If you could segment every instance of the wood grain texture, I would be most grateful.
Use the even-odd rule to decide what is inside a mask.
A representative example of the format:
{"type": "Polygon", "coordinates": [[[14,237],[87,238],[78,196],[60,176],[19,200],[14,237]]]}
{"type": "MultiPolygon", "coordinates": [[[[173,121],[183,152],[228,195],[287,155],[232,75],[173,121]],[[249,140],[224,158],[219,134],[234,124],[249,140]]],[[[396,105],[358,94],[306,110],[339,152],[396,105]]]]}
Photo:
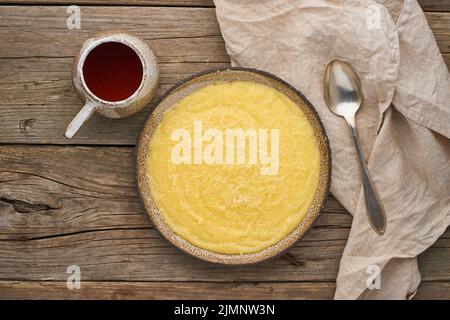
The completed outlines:
{"type": "Polygon", "coordinates": [[[238,283],[172,282],[82,282],[81,290],[68,290],[65,282],[45,281],[34,282],[14,281],[0,281],[0,299],[36,299],[36,295],[46,299],[174,299],[187,299],[191,300],[210,299],[234,299],[238,296],[244,299],[300,299],[304,300],[313,299],[331,299],[334,294],[334,283],[238,283]]]}
{"type": "Polygon", "coordinates": [[[197,259],[188,256],[168,244],[153,228],[141,206],[134,184],[133,149],[126,147],[78,147],[2,146],[0,150],[0,160],[2,170],[0,174],[0,211],[0,279],[43,280],[62,280],[66,278],[65,270],[68,265],[77,263],[83,270],[83,278],[87,280],[168,281],[307,281],[311,279],[333,281],[337,272],[340,256],[349,231],[350,217],[334,198],[330,200],[321,218],[305,239],[291,250],[289,258],[279,258],[254,267],[224,267],[205,263],[197,259]]]}
{"type": "Polygon", "coordinates": [[[117,7],[99,8],[91,7],[83,8],[83,19],[82,30],[68,31],[65,25],[65,7],[50,7],[0,7],[3,28],[0,38],[0,128],[5,129],[6,136],[0,131],[0,142],[17,143],[53,143],[134,144],[138,133],[149,112],[149,107],[132,118],[115,121],[108,121],[100,116],[96,116],[82,129],[74,140],[70,141],[63,137],[64,129],[80,108],[81,104],[72,86],[71,79],[71,66],[73,57],[84,41],[94,33],[110,29],[119,29],[131,32],[146,40],[154,50],[161,67],[160,95],[173,84],[195,72],[211,68],[229,67],[229,62],[215,17],[213,9],[195,8],[133,8],[117,7]]]}
{"type": "MultiPolygon", "coordinates": [[[[160,58],[171,57],[169,61],[184,62],[211,62],[216,61],[218,55],[221,62],[229,61],[223,42],[215,14],[214,8],[120,7],[82,7],[81,30],[68,30],[66,24],[67,13],[65,6],[47,6],[43,7],[29,6],[0,6],[1,25],[2,29],[0,49],[0,58],[49,57],[74,57],[85,40],[94,34],[105,31],[120,30],[130,32],[147,41],[160,58]],[[214,37],[216,46],[211,48],[209,43],[203,44],[205,38],[214,37]],[[208,55],[200,55],[201,59],[195,59],[199,53],[208,53],[208,55]],[[172,41],[164,42],[158,41],[167,39],[172,41]]],[[[440,12],[427,12],[426,16],[429,24],[443,53],[450,53],[450,13],[440,12]]]]}
{"type": "MultiPolygon", "coordinates": [[[[201,7],[214,7],[214,3],[213,0],[72,0],[69,4],[82,5],[105,5],[109,6],[113,5],[128,6],[126,5],[139,6],[178,6],[201,7]]],[[[424,11],[435,11],[450,12],[450,3],[446,0],[418,0],[421,6],[424,11]]],[[[68,0],[0,0],[0,4],[25,4],[29,5],[50,4],[59,4],[66,5],[68,0]]]]}
{"type": "MultiPolygon", "coordinates": [[[[68,140],[63,135],[66,126],[80,109],[82,104],[78,99],[71,82],[71,66],[73,57],[85,39],[102,30],[119,29],[131,32],[146,40],[154,50],[161,66],[161,83],[157,96],[166,91],[170,86],[195,72],[211,68],[229,67],[229,61],[216,19],[213,8],[103,7],[82,7],[83,21],[81,30],[67,30],[65,23],[66,12],[65,7],[59,6],[33,7],[0,6],[0,13],[2,28],[0,35],[0,143],[53,144],[93,144],[134,145],[143,123],[151,110],[149,106],[136,115],[126,119],[117,120],[107,119],[96,115],[82,128],[74,139],[68,140]]],[[[450,13],[428,13],[427,17],[434,32],[446,62],[450,62],[450,13]]]]}
{"type": "MultiPolygon", "coordinates": [[[[257,282],[318,282],[334,283],[337,274],[340,258],[348,236],[351,218],[335,199],[330,197],[324,211],[313,229],[285,255],[257,265],[233,267],[208,264],[184,254],[167,243],[153,228],[140,204],[134,185],[133,148],[127,147],[6,146],[1,146],[0,151],[0,212],[0,281],[66,281],[66,267],[75,264],[81,267],[83,281],[168,282],[257,282]]],[[[428,250],[419,258],[423,281],[450,282],[450,229],[428,250]]],[[[254,291],[255,297],[267,297],[269,288],[262,286],[260,291],[254,291]]],[[[318,290],[324,298],[329,296],[330,286],[318,290]]],[[[303,298],[303,285],[294,284],[299,296],[303,298]]],[[[284,296],[282,285],[273,284],[284,296]]],[[[158,288],[156,284],[146,284],[152,294],[151,287],[158,288]]],[[[112,294],[114,287],[104,294],[112,294]]]]}
{"type": "Polygon", "coordinates": [[[433,11],[450,12],[450,2],[447,0],[418,0],[419,3],[424,11],[433,11]]]}
{"type": "MultiPolygon", "coordinates": [[[[321,282],[257,283],[172,282],[82,282],[81,290],[68,290],[65,282],[51,281],[0,281],[0,299],[85,299],[89,300],[98,299],[180,299],[182,292],[182,299],[196,300],[207,299],[235,299],[239,297],[243,299],[299,299],[303,300],[314,299],[330,299],[334,297],[335,283],[321,282]]],[[[450,282],[422,282],[414,299],[450,300],[450,282]]]]}
{"type": "MultiPolygon", "coordinates": [[[[154,230],[141,205],[135,187],[133,162],[135,142],[139,131],[150,110],[150,106],[135,116],[122,120],[111,120],[96,116],[82,129],[76,139],[68,141],[62,135],[67,124],[81,107],[70,80],[71,62],[83,41],[98,31],[119,29],[131,32],[146,40],[157,55],[161,68],[161,83],[158,96],[179,80],[197,71],[230,65],[216,20],[212,0],[76,0],[69,3],[96,6],[82,6],[82,30],[67,30],[65,23],[67,2],[63,0],[0,0],[0,4],[21,4],[25,6],[0,6],[0,145],[0,176],[0,299],[13,298],[153,299],[201,298],[294,299],[327,299],[333,296],[340,258],[349,233],[351,218],[347,211],[331,196],[314,229],[285,255],[258,265],[243,267],[226,267],[208,264],[188,256],[171,246],[154,230]],[[65,285],[67,265],[78,264],[82,270],[83,290],[67,290],[65,285]],[[68,143],[91,145],[124,145],[128,147],[100,146],[61,146],[68,143]],[[32,4],[46,4],[40,8],[32,4]]],[[[421,299],[450,299],[450,229],[436,243],[419,257],[423,281],[415,298],[421,299]]],[[[447,65],[450,66],[450,12],[450,3],[446,0],[420,0],[426,15],[447,65]]]]}

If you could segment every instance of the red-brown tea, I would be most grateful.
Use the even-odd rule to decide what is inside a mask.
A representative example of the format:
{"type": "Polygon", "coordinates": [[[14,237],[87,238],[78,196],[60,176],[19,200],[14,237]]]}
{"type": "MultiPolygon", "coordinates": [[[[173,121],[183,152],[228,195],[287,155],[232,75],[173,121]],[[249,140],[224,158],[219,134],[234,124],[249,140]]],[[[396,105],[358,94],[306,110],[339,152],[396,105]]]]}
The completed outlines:
{"type": "Polygon", "coordinates": [[[143,75],[143,68],[140,58],[134,50],[126,45],[118,42],[107,42],[99,45],[90,51],[85,60],[83,67],[83,75],[85,83],[91,92],[97,97],[106,101],[114,102],[124,100],[131,96],[139,87],[141,83],[143,75]]]}

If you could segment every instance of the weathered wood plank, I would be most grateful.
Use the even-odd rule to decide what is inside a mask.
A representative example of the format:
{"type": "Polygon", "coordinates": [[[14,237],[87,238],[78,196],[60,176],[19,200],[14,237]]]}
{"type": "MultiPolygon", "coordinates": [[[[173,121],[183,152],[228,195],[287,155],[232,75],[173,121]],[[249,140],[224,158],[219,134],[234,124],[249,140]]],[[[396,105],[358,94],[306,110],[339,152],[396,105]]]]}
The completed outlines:
{"type": "MultiPolygon", "coordinates": [[[[0,281],[0,297],[26,297],[29,292],[39,292],[42,297],[95,298],[98,291],[104,292],[103,298],[174,298],[199,297],[234,298],[240,292],[242,298],[332,298],[339,259],[349,232],[350,216],[332,197],[317,224],[305,238],[291,250],[288,258],[281,258],[256,266],[231,269],[205,264],[182,254],[164,242],[145,216],[134,189],[131,148],[10,147],[0,148],[0,165],[8,163],[8,168],[0,174],[0,279],[33,279],[38,281],[0,281]],[[88,282],[81,292],[65,290],[65,268],[77,259],[87,280],[103,280],[107,282],[88,282]],[[291,283],[282,282],[251,284],[246,283],[230,284],[221,281],[295,281],[291,283]],[[184,296],[169,293],[177,287],[184,296]],[[122,282],[127,281],[157,280],[158,282],[122,282]],[[164,281],[198,281],[202,282],[159,282],[164,281]],[[47,279],[60,281],[39,281],[47,279]],[[316,283],[302,281],[322,281],[316,283]]],[[[62,108],[80,108],[70,84],[70,61],[82,41],[101,25],[111,22],[146,39],[155,51],[161,63],[162,85],[159,94],[183,77],[206,68],[227,66],[229,61],[214,18],[212,32],[202,33],[196,21],[190,20],[188,30],[167,30],[156,22],[152,31],[141,27],[149,22],[135,17],[119,21],[114,18],[124,9],[104,8],[111,11],[100,17],[96,8],[87,8],[99,21],[88,21],[88,29],[66,37],[64,15],[57,18],[51,14],[27,17],[41,22],[48,30],[37,30],[15,11],[17,26],[3,25],[7,19],[2,19],[2,27],[9,27],[0,47],[0,78],[2,82],[0,95],[7,103],[0,106],[0,115],[5,109],[7,117],[20,115],[6,131],[16,133],[0,142],[16,142],[17,131],[26,136],[25,143],[55,143],[55,130],[46,139],[45,132],[61,120],[62,108]],[[55,34],[49,31],[57,25],[55,34]],[[23,114],[35,116],[24,119],[23,114]]],[[[416,298],[449,298],[450,260],[450,233],[448,229],[434,246],[423,254],[419,259],[422,272],[423,282],[416,298]]],[[[442,51],[449,52],[449,15],[426,14],[442,51]]],[[[132,144],[144,118],[139,116],[121,121],[124,125],[116,144],[132,144]]],[[[104,118],[93,122],[98,135],[113,135],[118,132],[104,118]]],[[[441,1],[424,0],[421,4],[432,5],[444,12],[441,1]]],[[[186,1],[175,1],[163,5],[186,6],[186,1]]],[[[191,5],[210,6],[201,0],[191,5]]],[[[450,54],[444,53],[445,62],[449,65],[450,54]]],[[[66,9],[47,7],[64,14],[66,9]]],[[[34,14],[48,9],[32,8],[34,14]]],[[[86,142],[81,139],[78,143],[102,143],[100,139],[95,142],[86,142]]],[[[140,0],[127,0],[135,6],[140,0]]],[[[153,5],[161,5],[156,1],[148,1],[153,5]]]]}
{"type": "Polygon", "coordinates": [[[449,12],[450,10],[450,2],[447,0],[418,0],[419,3],[424,11],[434,11],[449,12]]]}
{"type": "Polygon", "coordinates": [[[80,290],[68,290],[65,282],[48,281],[44,282],[4,281],[0,281],[0,299],[187,299],[191,300],[202,299],[245,299],[332,299],[334,292],[335,283],[218,283],[174,282],[82,282],[80,290]]]}
{"type": "MultiPolygon", "coordinates": [[[[149,6],[169,6],[210,7],[214,6],[213,0],[167,0],[163,1],[159,0],[113,0],[115,1],[107,0],[73,0],[70,4],[81,5],[119,5],[124,6],[128,5],[149,6]]],[[[421,6],[424,11],[433,11],[450,12],[450,3],[446,0],[418,0],[421,6]]],[[[62,0],[0,0],[0,4],[26,4],[30,5],[49,4],[61,4],[66,5],[68,1],[62,0]]]]}
{"type": "MultiPolygon", "coordinates": [[[[68,290],[65,282],[47,281],[0,281],[0,299],[120,299],[186,299],[190,300],[203,299],[250,299],[299,299],[303,300],[312,299],[329,299],[333,298],[336,283],[306,283],[302,282],[278,283],[233,283],[179,282],[82,282],[81,290],[68,290]]],[[[423,299],[432,300],[450,300],[450,282],[422,282],[414,299],[419,300],[423,299]]]]}
{"type": "MultiPolygon", "coordinates": [[[[0,299],[121,299],[186,299],[190,300],[203,299],[277,299],[299,299],[303,300],[312,299],[330,299],[334,297],[335,283],[319,282],[308,282],[236,283],[190,282],[81,282],[81,290],[68,290],[65,282],[49,281],[0,281],[0,299]]],[[[422,282],[414,299],[450,300],[450,282],[422,282]]]]}
{"type": "MultiPolygon", "coordinates": [[[[69,147],[47,146],[1,146],[0,152],[0,280],[65,280],[67,266],[74,264],[81,266],[85,281],[213,281],[217,282],[236,281],[266,282],[271,281],[334,282],[337,274],[340,258],[348,236],[351,218],[335,199],[331,198],[316,225],[299,243],[290,250],[288,257],[281,257],[255,266],[235,267],[226,267],[205,263],[184,254],[171,246],[153,229],[140,204],[134,182],[133,149],[128,147],[69,147]]],[[[424,280],[450,281],[450,229],[435,245],[424,254],[420,261],[424,280]]]]}
{"type": "MultiPolygon", "coordinates": [[[[118,299],[122,300],[129,299],[186,299],[190,300],[203,299],[249,299],[297,299],[302,300],[315,299],[329,299],[333,298],[336,283],[305,283],[301,282],[279,283],[233,283],[177,282],[82,282],[81,290],[68,290],[65,282],[47,281],[0,281],[0,299],[118,299]]],[[[432,300],[450,300],[450,282],[422,282],[414,299],[419,300],[423,299],[432,300]]]]}
{"type": "MultiPolygon", "coordinates": [[[[44,59],[22,59],[5,62],[1,59],[0,64],[0,143],[100,144],[134,145],[144,122],[150,113],[152,103],[137,114],[125,119],[108,119],[95,115],[88,121],[72,140],[66,139],[63,134],[67,125],[80,109],[83,104],[79,100],[71,82],[70,67],[70,58],[53,59],[50,63],[44,59]],[[25,66],[24,72],[16,73],[15,68],[20,69],[25,66]],[[12,77],[17,79],[11,81],[12,77]]],[[[222,68],[229,65],[225,63],[174,63],[168,64],[160,63],[161,76],[159,88],[153,102],[168,89],[173,83],[186,77],[196,72],[211,68],[222,68]]]]}
{"type": "MultiPolygon", "coordinates": [[[[82,42],[96,31],[117,28],[130,31],[146,39],[154,50],[160,62],[161,70],[161,85],[157,95],[162,94],[170,85],[195,72],[211,68],[224,67],[230,65],[214,14],[214,10],[209,8],[161,8],[83,7],[83,30],[67,30],[65,24],[65,8],[50,6],[46,7],[0,7],[3,28],[0,38],[0,143],[71,144],[106,144],[129,145],[134,144],[142,125],[150,111],[148,107],[133,117],[118,121],[95,116],[82,129],[72,141],[62,137],[66,126],[82,106],[72,86],[70,70],[73,56],[78,50],[82,42]]],[[[432,13],[427,15],[443,51],[450,51],[450,14],[432,13]]],[[[449,65],[450,53],[443,55],[449,65]]]]}
{"type": "MultiPolygon", "coordinates": [[[[81,7],[81,29],[68,30],[66,23],[67,15],[65,6],[47,6],[43,7],[27,6],[0,6],[0,12],[2,31],[2,42],[0,48],[0,57],[5,56],[75,56],[84,40],[97,33],[114,30],[120,30],[132,33],[146,40],[192,38],[201,38],[221,35],[213,8],[181,8],[159,7],[81,7]]],[[[175,46],[170,49],[183,52],[175,46]]]]}
{"type": "MultiPolygon", "coordinates": [[[[285,258],[281,257],[253,266],[225,267],[206,263],[184,254],[171,246],[153,229],[107,229],[99,231],[90,231],[22,241],[18,240],[0,241],[0,280],[66,280],[66,268],[71,265],[77,265],[81,268],[84,280],[95,281],[120,280],[125,281],[213,281],[217,282],[240,281],[260,282],[269,281],[335,281],[341,256],[348,234],[348,228],[325,228],[317,226],[301,241],[289,250],[289,256],[285,258]]],[[[431,247],[419,258],[423,281],[450,281],[450,247],[431,247]]],[[[447,232],[445,242],[448,242],[449,232],[447,232]]]]}
{"type": "Polygon", "coordinates": [[[351,220],[336,200],[331,199],[321,218],[305,239],[290,251],[290,259],[281,258],[253,267],[225,268],[208,264],[187,256],[169,245],[152,227],[141,206],[135,189],[132,148],[104,147],[77,147],[1,146],[0,151],[0,182],[0,279],[42,280],[46,279],[61,280],[65,278],[65,268],[72,263],[82,267],[85,280],[164,280],[243,281],[296,280],[305,281],[309,279],[333,281],[335,276],[351,220]]]}
{"type": "MultiPolygon", "coordinates": [[[[147,40],[155,52],[160,63],[161,71],[161,84],[158,95],[162,94],[170,85],[195,72],[207,69],[228,66],[229,62],[214,14],[213,9],[159,8],[83,8],[83,29],[79,31],[65,29],[65,7],[0,7],[3,28],[1,33],[0,60],[0,101],[1,127],[7,132],[0,138],[0,142],[39,143],[70,143],[61,135],[66,125],[77,112],[81,105],[72,87],[70,74],[73,55],[78,51],[81,43],[95,32],[114,28],[130,31],[147,40]]],[[[95,117],[71,143],[120,144],[134,144],[138,133],[149,112],[148,108],[136,116],[125,120],[116,121],[95,117]],[[115,128],[119,125],[121,133],[117,134],[115,128]]]]}
{"type": "MultiPolygon", "coordinates": [[[[151,227],[139,200],[135,185],[134,173],[134,148],[105,147],[107,148],[79,147],[1,146],[0,151],[0,240],[25,240],[35,238],[41,238],[92,230],[151,227]]],[[[347,228],[352,220],[345,210],[334,198],[330,197],[324,212],[317,224],[323,227],[347,228]]]]}
{"type": "Polygon", "coordinates": [[[450,282],[426,282],[422,281],[418,289],[417,293],[414,298],[416,300],[450,300],[450,282]]]}
{"type": "Polygon", "coordinates": [[[118,280],[123,281],[208,281],[221,282],[240,281],[253,282],[276,281],[335,281],[341,255],[345,240],[330,240],[344,238],[348,234],[347,230],[330,230],[327,238],[312,240],[310,236],[291,249],[289,254],[299,262],[295,263],[281,257],[253,266],[226,267],[207,263],[186,255],[170,245],[153,229],[119,229],[115,230],[92,231],[25,241],[0,241],[0,280],[56,280],[63,281],[67,278],[66,269],[71,265],[79,266],[85,280],[92,281],[118,280]]]}
{"type": "MultiPolygon", "coordinates": [[[[49,57],[74,56],[84,40],[98,32],[114,30],[122,30],[130,32],[146,40],[150,41],[150,45],[157,47],[160,42],[151,43],[151,40],[164,39],[175,39],[215,37],[219,37],[219,42],[223,43],[220,31],[213,8],[118,7],[82,7],[82,22],[80,30],[68,30],[66,24],[67,13],[65,7],[59,6],[36,7],[0,6],[0,12],[2,31],[0,49],[0,57],[31,57],[38,56],[49,57]]],[[[450,53],[450,13],[431,12],[426,14],[430,26],[443,53],[450,53]]],[[[178,48],[178,44],[175,40],[169,50],[163,52],[170,55],[176,54],[189,57],[192,53],[183,55],[184,47],[178,48]]],[[[195,43],[196,52],[204,49],[199,47],[203,40],[199,39],[195,43]]],[[[223,44],[220,47],[222,56],[226,55],[223,44]]]]}

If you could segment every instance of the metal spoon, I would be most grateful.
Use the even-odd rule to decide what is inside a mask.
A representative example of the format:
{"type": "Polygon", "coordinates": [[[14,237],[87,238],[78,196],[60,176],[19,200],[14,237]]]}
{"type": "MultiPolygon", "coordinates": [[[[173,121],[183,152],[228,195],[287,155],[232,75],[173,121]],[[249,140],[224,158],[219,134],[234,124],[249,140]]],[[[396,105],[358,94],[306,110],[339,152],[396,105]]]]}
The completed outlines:
{"type": "Polygon", "coordinates": [[[361,83],[357,75],[349,64],[343,61],[337,60],[333,60],[328,65],[325,72],[324,81],[324,99],[330,110],[335,114],[344,118],[349,126],[356,148],[357,153],[359,156],[360,167],[363,181],[363,187],[366,207],[369,220],[373,228],[380,236],[384,234],[386,226],[386,219],[384,211],[378,199],[367,169],[356,129],[355,120],[355,115],[362,102],[363,98],[361,83]]]}

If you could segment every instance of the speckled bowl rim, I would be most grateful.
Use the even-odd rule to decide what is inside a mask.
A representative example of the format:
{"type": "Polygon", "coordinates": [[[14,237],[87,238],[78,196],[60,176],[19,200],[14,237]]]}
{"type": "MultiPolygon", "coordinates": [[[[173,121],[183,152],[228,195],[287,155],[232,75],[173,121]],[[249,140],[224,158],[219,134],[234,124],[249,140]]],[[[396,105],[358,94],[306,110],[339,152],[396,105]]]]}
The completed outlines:
{"type": "Polygon", "coordinates": [[[328,139],[323,125],[316,110],[303,94],[288,83],[274,75],[257,69],[237,67],[211,69],[194,74],[171,87],[168,91],[153,103],[153,110],[143,126],[136,148],[136,176],[139,194],[146,211],[157,230],[172,244],[183,251],[202,260],[214,263],[233,265],[253,264],[280,255],[302,238],[307,231],[311,228],[323,209],[329,192],[331,176],[331,152],[328,139]],[[297,104],[306,115],[314,130],[315,136],[319,146],[320,158],[320,176],[318,186],[312,203],[304,218],[291,233],[277,243],[258,252],[247,254],[224,254],[206,250],[196,246],[174,233],[164,220],[162,215],[154,202],[147,174],[147,155],[150,141],[156,128],[162,119],[163,113],[170,108],[180,99],[194,91],[211,83],[237,80],[258,82],[269,86],[286,95],[297,104]],[[227,76],[232,78],[224,80],[227,76]]]}

